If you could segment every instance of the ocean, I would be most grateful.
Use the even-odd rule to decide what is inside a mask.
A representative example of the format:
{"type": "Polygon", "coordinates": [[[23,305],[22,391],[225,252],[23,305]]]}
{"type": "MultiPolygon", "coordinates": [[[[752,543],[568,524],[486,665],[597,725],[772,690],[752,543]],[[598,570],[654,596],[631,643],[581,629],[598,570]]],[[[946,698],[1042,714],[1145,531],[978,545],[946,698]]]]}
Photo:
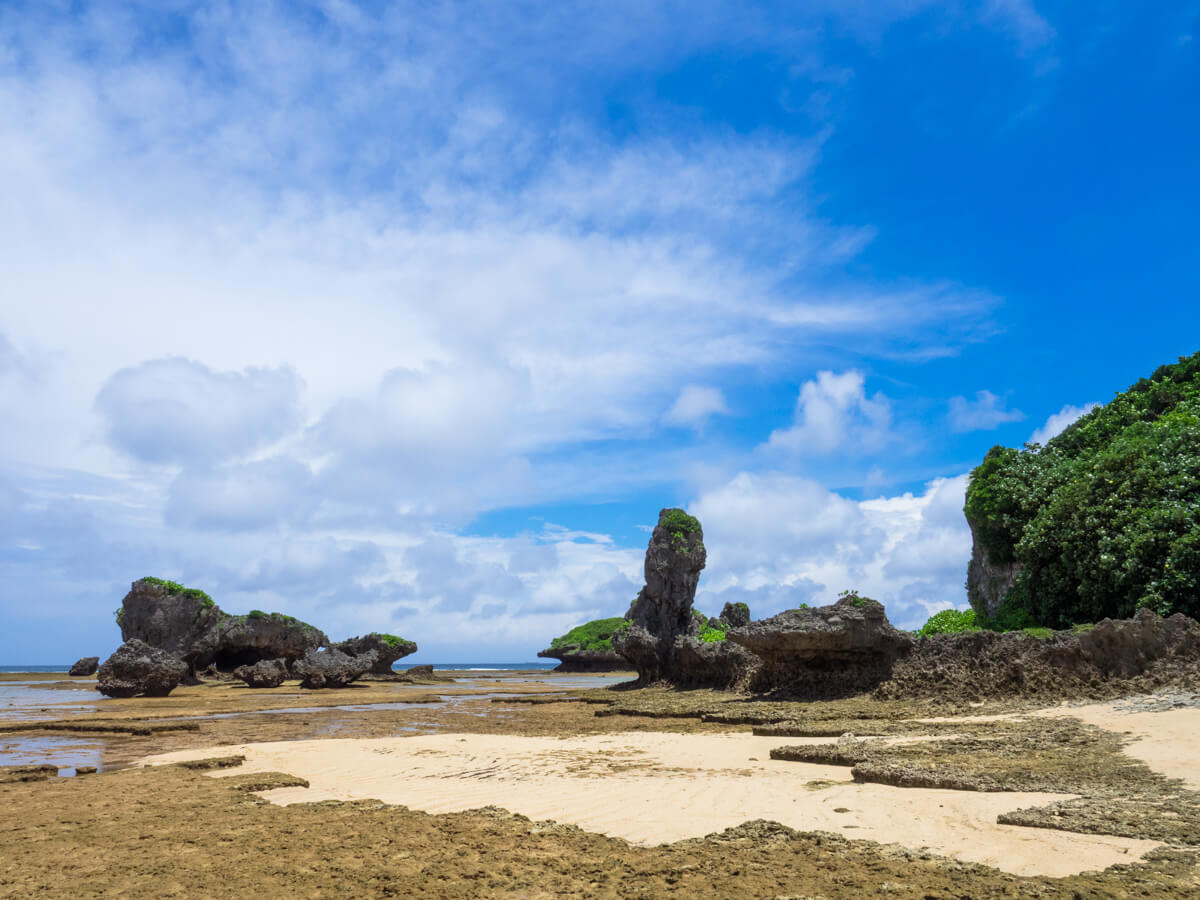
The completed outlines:
{"type": "MultiPolygon", "coordinates": [[[[491,663],[468,662],[458,663],[432,663],[434,670],[485,671],[549,670],[558,665],[557,661],[540,660],[532,662],[513,662],[491,663]]],[[[0,665],[0,673],[65,673],[70,669],[71,663],[55,665],[32,664],[24,665],[0,665]]],[[[404,671],[420,663],[394,664],[394,671],[404,671]]]]}

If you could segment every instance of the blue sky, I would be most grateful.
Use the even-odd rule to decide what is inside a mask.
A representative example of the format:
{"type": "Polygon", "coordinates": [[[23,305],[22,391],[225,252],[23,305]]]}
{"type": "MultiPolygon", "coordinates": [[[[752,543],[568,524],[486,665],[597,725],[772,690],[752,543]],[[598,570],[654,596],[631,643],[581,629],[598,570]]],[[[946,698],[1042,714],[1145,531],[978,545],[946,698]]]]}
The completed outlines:
{"type": "Polygon", "coordinates": [[[683,505],[703,520],[710,555],[697,603],[707,611],[744,599],[758,617],[855,587],[884,601],[894,622],[911,628],[937,609],[962,604],[969,539],[960,511],[966,474],[990,446],[1044,437],[1162,363],[1197,350],[1200,3],[827,1],[803,3],[363,4],[333,0],[303,4],[7,2],[0,15],[0,549],[0,663],[66,662],[120,643],[111,615],[131,580],[152,573],[204,587],[228,610],[282,609],[341,637],[379,629],[418,640],[421,660],[524,660],[579,620],[622,613],[637,589],[647,532],[662,506],[683,505]]]}

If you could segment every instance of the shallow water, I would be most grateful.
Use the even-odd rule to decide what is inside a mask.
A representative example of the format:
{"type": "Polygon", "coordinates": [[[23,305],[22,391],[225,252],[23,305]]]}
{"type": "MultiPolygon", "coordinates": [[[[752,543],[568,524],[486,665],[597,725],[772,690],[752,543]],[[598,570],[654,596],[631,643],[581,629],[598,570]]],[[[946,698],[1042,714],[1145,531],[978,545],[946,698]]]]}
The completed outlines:
{"type": "Polygon", "coordinates": [[[73,737],[43,736],[0,737],[0,766],[43,764],[53,764],[60,767],[59,775],[67,776],[74,775],[76,766],[94,766],[102,770],[102,747],[101,742],[73,737]]]}
{"type": "Polygon", "coordinates": [[[56,689],[44,687],[45,682],[0,682],[0,718],[45,719],[58,718],[65,714],[93,712],[97,708],[90,703],[104,699],[103,695],[89,687],[56,689]]]}

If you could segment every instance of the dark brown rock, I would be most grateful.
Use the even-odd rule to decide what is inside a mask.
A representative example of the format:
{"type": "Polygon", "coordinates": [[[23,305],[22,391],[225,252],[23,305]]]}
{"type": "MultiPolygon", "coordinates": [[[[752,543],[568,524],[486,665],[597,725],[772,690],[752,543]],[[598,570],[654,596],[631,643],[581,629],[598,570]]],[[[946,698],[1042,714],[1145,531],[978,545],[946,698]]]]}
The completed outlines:
{"type": "Polygon", "coordinates": [[[259,661],[251,666],[239,666],[233,673],[235,677],[242,680],[249,686],[255,688],[277,688],[285,681],[288,676],[287,664],[281,659],[259,661]]]}
{"type": "Polygon", "coordinates": [[[94,675],[97,671],[99,664],[99,657],[82,657],[70,667],[68,674],[75,677],[84,677],[94,675]]]}
{"type": "Polygon", "coordinates": [[[188,673],[187,665],[167,652],[148,645],[138,639],[129,639],[98,668],[98,690],[109,697],[130,697],[141,695],[156,697],[168,695],[184,678],[188,673]]]}
{"type": "Polygon", "coordinates": [[[581,672],[579,673],[625,671],[630,670],[630,663],[622,656],[614,650],[583,650],[567,648],[550,648],[537,653],[539,658],[557,659],[561,663],[553,670],[557,672],[581,672]]]}
{"type": "Polygon", "coordinates": [[[968,599],[980,620],[985,621],[995,616],[1021,570],[1021,566],[1015,561],[1001,562],[992,558],[985,545],[980,539],[976,524],[967,518],[972,536],[972,554],[968,564],[967,583],[968,599]]]}
{"type": "Polygon", "coordinates": [[[888,678],[896,660],[908,652],[913,642],[911,636],[894,628],[887,619],[882,604],[868,598],[848,594],[830,606],[789,610],[779,615],[728,631],[727,640],[743,647],[762,660],[762,667],[755,679],[754,689],[811,698],[843,696],[876,687],[888,678]]]}
{"type": "Polygon", "coordinates": [[[708,687],[724,689],[737,689],[748,687],[762,663],[755,655],[728,640],[711,642],[704,642],[692,637],[678,636],[676,640],[675,656],[678,663],[675,678],[675,685],[683,687],[708,687]]]}
{"type": "Polygon", "coordinates": [[[626,615],[631,626],[613,638],[613,648],[637,670],[639,683],[682,680],[676,648],[676,637],[694,637],[702,631],[704,619],[694,614],[692,606],[700,574],[707,561],[700,522],[679,509],[663,509],[649,542],[644,563],[645,584],[626,615]]]}
{"type": "Polygon", "coordinates": [[[301,678],[301,688],[311,689],[340,688],[347,686],[372,670],[376,662],[373,651],[357,656],[351,656],[340,651],[330,649],[321,651],[311,650],[292,666],[293,672],[301,678]]]}
{"type": "Polygon", "coordinates": [[[265,659],[296,660],[312,649],[329,644],[326,635],[312,626],[286,615],[253,611],[246,615],[230,615],[224,612],[202,591],[179,588],[157,579],[144,578],[134,582],[122,603],[118,618],[123,640],[136,639],[184,660],[192,674],[214,664],[219,670],[229,672],[241,665],[251,665],[265,659]]]}
{"type": "Polygon", "coordinates": [[[330,649],[339,651],[349,656],[360,656],[372,652],[375,656],[375,661],[370,671],[374,675],[392,675],[394,662],[417,651],[419,646],[414,642],[392,635],[373,632],[360,637],[355,637],[329,645],[330,649]]]}

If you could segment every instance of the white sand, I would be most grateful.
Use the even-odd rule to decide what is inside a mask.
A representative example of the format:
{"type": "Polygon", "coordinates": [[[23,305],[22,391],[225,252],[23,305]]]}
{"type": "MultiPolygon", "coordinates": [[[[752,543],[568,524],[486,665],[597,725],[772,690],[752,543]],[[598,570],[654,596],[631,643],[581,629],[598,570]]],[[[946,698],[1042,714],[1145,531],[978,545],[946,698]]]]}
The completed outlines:
{"type": "MultiPolygon", "coordinates": [[[[537,819],[553,819],[645,846],[706,835],[754,819],[770,819],[799,830],[821,830],[914,848],[997,867],[1015,874],[1058,877],[1136,860],[1159,843],[995,824],[999,812],[1051,803],[1068,795],[1026,792],[994,793],[896,788],[852,782],[849,768],[769,760],[769,749],[789,742],[785,738],[732,734],[624,733],[563,738],[445,734],[394,738],[326,740],[250,744],[220,748],[221,754],[246,754],[244,767],[211,773],[215,776],[276,770],[305,778],[312,786],[265,792],[264,797],[278,804],[324,800],[375,799],[433,813],[449,812],[494,805],[537,819]]],[[[214,755],[213,748],[153,756],[144,762],[159,764],[214,755]]]]}
{"type": "Polygon", "coordinates": [[[1071,716],[1102,729],[1130,736],[1122,752],[1144,762],[1151,769],[1169,777],[1181,779],[1191,788],[1200,790],[1200,708],[1184,708],[1150,712],[1127,712],[1117,708],[1124,700],[1078,707],[1060,707],[1039,711],[1038,716],[1071,716]]]}

